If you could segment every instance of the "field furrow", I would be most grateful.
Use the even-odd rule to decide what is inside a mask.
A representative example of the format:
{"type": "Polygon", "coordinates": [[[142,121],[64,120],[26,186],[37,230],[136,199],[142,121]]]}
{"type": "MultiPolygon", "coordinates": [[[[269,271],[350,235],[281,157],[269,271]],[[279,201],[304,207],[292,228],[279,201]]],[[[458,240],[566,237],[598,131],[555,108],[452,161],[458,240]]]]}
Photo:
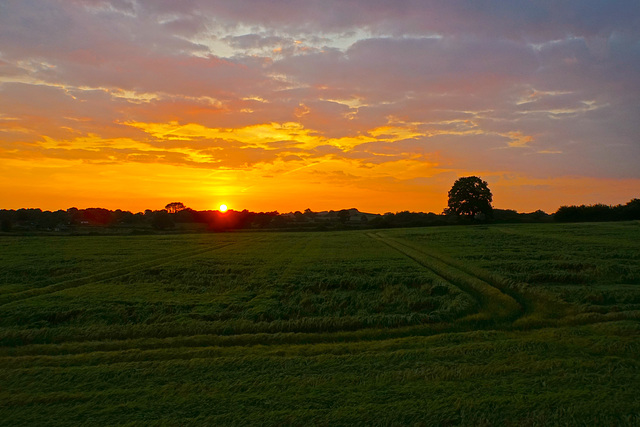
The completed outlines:
{"type": "Polygon", "coordinates": [[[370,237],[381,241],[393,248],[457,286],[462,290],[471,294],[480,302],[480,312],[467,316],[466,320],[474,322],[496,322],[513,321],[524,312],[522,307],[516,300],[488,282],[475,275],[463,270],[452,263],[448,263],[443,260],[401,240],[385,237],[379,233],[368,233],[370,237]]]}

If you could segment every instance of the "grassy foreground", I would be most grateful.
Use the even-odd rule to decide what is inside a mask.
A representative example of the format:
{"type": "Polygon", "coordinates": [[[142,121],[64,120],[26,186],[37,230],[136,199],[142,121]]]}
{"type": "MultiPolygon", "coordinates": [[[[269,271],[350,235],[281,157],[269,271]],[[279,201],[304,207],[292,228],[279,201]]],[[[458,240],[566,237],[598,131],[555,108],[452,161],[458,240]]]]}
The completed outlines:
{"type": "Polygon", "coordinates": [[[0,425],[75,425],[89,423],[116,425],[180,424],[463,425],[639,425],[640,416],[640,222],[625,223],[422,228],[330,233],[236,233],[166,236],[0,237],[0,425]]]}

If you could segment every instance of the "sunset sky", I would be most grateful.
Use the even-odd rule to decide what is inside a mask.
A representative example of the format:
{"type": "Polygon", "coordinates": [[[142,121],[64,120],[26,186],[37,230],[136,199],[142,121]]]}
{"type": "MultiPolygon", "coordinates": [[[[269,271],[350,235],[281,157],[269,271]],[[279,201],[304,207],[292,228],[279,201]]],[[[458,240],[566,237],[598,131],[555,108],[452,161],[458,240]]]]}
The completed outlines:
{"type": "Polygon", "coordinates": [[[196,209],[216,209],[222,202],[237,210],[269,211],[324,210],[356,207],[365,212],[430,211],[440,213],[446,205],[448,189],[459,176],[478,175],[489,183],[495,207],[528,212],[538,209],[553,213],[561,204],[624,203],[640,194],[640,1],[550,0],[297,0],[112,0],[0,0],[0,208],[37,207],[48,210],[95,207],[132,210],[159,209],[176,200],[196,209]]]}

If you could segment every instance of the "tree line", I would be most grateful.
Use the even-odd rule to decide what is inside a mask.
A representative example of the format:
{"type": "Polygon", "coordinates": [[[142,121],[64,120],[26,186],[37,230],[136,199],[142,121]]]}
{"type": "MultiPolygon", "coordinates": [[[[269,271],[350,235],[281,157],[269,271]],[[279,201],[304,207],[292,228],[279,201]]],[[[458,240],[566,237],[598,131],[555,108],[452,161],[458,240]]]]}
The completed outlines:
{"type": "Polygon", "coordinates": [[[174,229],[181,224],[200,224],[204,226],[199,229],[213,231],[229,229],[258,228],[265,228],[272,224],[274,219],[280,215],[276,212],[267,212],[231,211],[224,214],[216,210],[210,210],[198,211],[188,208],[170,213],[167,209],[157,210],[148,210],[136,213],[120,210],[110,210],[102,208],[93,208],[83,209],[71,208],[66,210],[48,211],[37,209],[0,210],[0,217],[1,229],[6,232],[15,230],[64,231],[72,231],[102,228],[124,228],[142,230],[148,229],[161,230],[169,230],[174,229]]]}
{"type": "Polygon", "coordinates": [[[0,210],[1,232],[35,231],[86,232],[108,229],[113,231],[126,230],[130,232],[187,230],[200,231],[221,231],[243,229],[329,230],[414,227],[488,223],[531,223],[640,220],[640,199],[634,199],[624,205],[611,206],[599,204],[588,206],[563,206],[551,215],[540,210],[529,213],[520,213],[514,210],[492,209],[491,215],[483,218],[443,214],[404,211],[380,215],[353,213],[354,209],[327,212],[323,214],[310,211],[281,214],[276,211],[272,212],[228,211],[224,213],[214,210],[199,211],[188,208],[172,213],[164,209],[134,213],[127,211],[96,208],[49,211],[34,209],[0,210]]]}
{"type": "Polygon", "coordinates": [[[238,211],[230,210],[223,212],[216,210],[197,211],[188,207],[181,202],[169,202],[164,209],[134,213],[127,211],[97,208],[44,211],[37,209],[0,210],[0,231],[57,231],[64,232],[85,231],[98,228],[126,229],[132,232],[142,232],[154,230],[166,231],[176,229],[183,231],[219,231],[247,229],[326,230],[433,226],[444,225],[488,223],[510,223],[607,221],[640,220],[640,199],[633,199],[624,205],[611,206],[602,204],[560,207],[554,214],[550,215],[540,210],[529,213],[520,213],[514,210],[494,209],[491,204],[493,197],[486,181],[474,176],[457,179],[448,194],[448,206],[441,214],[405,211],[381,215],[363,213],[354,208],[335,211],[314,212],[309,209],[290,213],[238,211]]]}
{"type": "MultiPolygon", "coordinates": [[[[475,221],[492,220],[502,222],[540,222],[547,221],[550,217],[540,210],[529,214],[520,214],[511,210],[498,210],[493,208],[491,204],[493,196],[488,186],[487,182],[475,176],[458,178],[448,193],[448,207],[444,210],[445,214],[453,215],[460,219],[475,221]]],[[[640,199],[635,198],[627,203],[613,206],[603,204],[572,206],[562,206],[553,214],[552,219],[559,222],[590,222],[636,220],[640,219],[640,199]]]]}
{"type": "Polygon", "coordinates": [[[640,199],[635,198],[623,205],[622,204],[613,206],[603,204],[572,206],[561,206],[554,215],[555,220],[561,222],[590,222],[615,221],[636,220],[640,219],[640,199]]]}

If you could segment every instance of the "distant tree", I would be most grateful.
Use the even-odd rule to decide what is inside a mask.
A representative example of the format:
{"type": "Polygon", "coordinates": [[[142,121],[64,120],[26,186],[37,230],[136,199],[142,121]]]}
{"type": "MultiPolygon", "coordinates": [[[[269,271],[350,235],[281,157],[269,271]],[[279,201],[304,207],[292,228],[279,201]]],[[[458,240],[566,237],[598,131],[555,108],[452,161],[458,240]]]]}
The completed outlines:
{"type": "Polygon", "coordinates": [[[282,228],[286,227],[290,225],[290,219],[284,215],[274,215],[270,223],[270,227],[277,228],[282,228]]]}
{"type": "Polygon", "coordinates": [[[110,223],[112,219],[112,213],[110,210],[103,208],[88,208],[81,211],[83,221],[87,221],[91,224],[96,225],[105,225],[110,223]]]}
{"type": "Polygon", "coordinates": [[[183,210],[187,208],[182,202],[171,202],[166,205],[165,208],[169,213],[176,213],[183,210]]]}
{"type": "Polygon", "coordinates": [[[349,210],[345,209],[344,209],[337,212],[337,216],[339,220],[342,224],[346,224],[350,219],[350,215],[351,217],[349,210]]]}
{"type": "Polygon", "coordinates": [[[0,230],[4,232],[10,232],[12,229],[12,225],[11,220],[7,219],[2,219],[1,222],[0,230]]]}
{"type": "Polygon", "coordinates": [[[130,224],[134,223],[134,214],[128,211],[123,211],[119,209],[116,209],[118,210],[112,212],[112,223],[117,224],[130,224]]]}
{"type": "Polygon", "coordinates": [[[517,211],[510,209],[494,209],[493,213],[493,217],[496,222],[517,222],[521,221],[521,216],[517,211]]]}
{"type": "Polygon", "coordinates": [[[272,212],[264,212],[256,213],[253,217],[251,225],[255,228],[264,228],[268,226],[274,217],[279,215],[277,211],[272,212]]]}
{"type": "Polygon", "coordinates": [[[23,208],[16,210],[16,221],[36,221],[40,218],[42,214],[42,210],[38,208],[34,209],[32,208],[28,209],[23,208]]]}
{"type": "Polygon", "coordinates": [[[173,228],[175,225],[173,220],[168,212],[164,210],[160,211],[154,212],[151,222],[152,228],[159,230],[164,230],[173,228]]]}
{"type": "Polygon", "coordinates": [[[302,212],[298,211],[297,211],[293,213],[295,214],[294,215],[296,222],[305,222],[306,220],[306,218],[302,212]]]}
{"type": "Polygon", "coordinates": [[[68,215],[69,221],[72,224],[78,224],[82,219],[82,213],[79,209],[75,207],[71,207],[66,211],[68,215]]]}
{"type": "Polygon", "coordinates": [[[451,189],[448,193],[448,207],[444,212],[449,215],[472,217],[483,215],[491,217],[493,209],[491,205],[492,199],[492,194],[488,187],[488,183],[475,176],[461,177],[454,183],[451,189]]]}
{"type": "Polygon", "coordinates": [[[196,222],[196,211],[190,208],[186,208],[181,210],[180,210],[175,213],[173,218],[176,223],[189,223],[196,222]]]}
{"type": "Polygon", "coordinates": [[[597,221],[615,221],[625,219],[632,219],[625,215],[626,213],[627,206],[630,206],[633,201],[625,206],[620,205],[616,206],[611,206],[602,204],[571,206],[561,206],[554,215],[554,220],[561,222],[574,222],[597,221]]]}
{"type": "Polygon", "coordinates": [[[535,211],[530,213],[522,214],[521,215],[526,222],[548,222],[552,220],[553,218],[552,216],[541,210],[537,210],[535,211]]]}
{"type": "Polygon", "coordinates": [[[314,212],[309,208],[308,208],[304,210],[304,213],[303,213],[306,218],[312,221],[317,217],[317,214],[314,212]]]}
{"type": "Polygon", "coordinates": [[[43,229],[48,230],[52,230],[56,228],[60,221],[55,212],[48,211],[44,211],[40,216],[37,221],[37,227],[43,229]]]}
{"type": "Polygon", "coordinates": [[[625,205],[621,207],[622,213],[622,218],[626,220],[640,220],[640,199],[635,198],[630,201],[625,205]]]}

